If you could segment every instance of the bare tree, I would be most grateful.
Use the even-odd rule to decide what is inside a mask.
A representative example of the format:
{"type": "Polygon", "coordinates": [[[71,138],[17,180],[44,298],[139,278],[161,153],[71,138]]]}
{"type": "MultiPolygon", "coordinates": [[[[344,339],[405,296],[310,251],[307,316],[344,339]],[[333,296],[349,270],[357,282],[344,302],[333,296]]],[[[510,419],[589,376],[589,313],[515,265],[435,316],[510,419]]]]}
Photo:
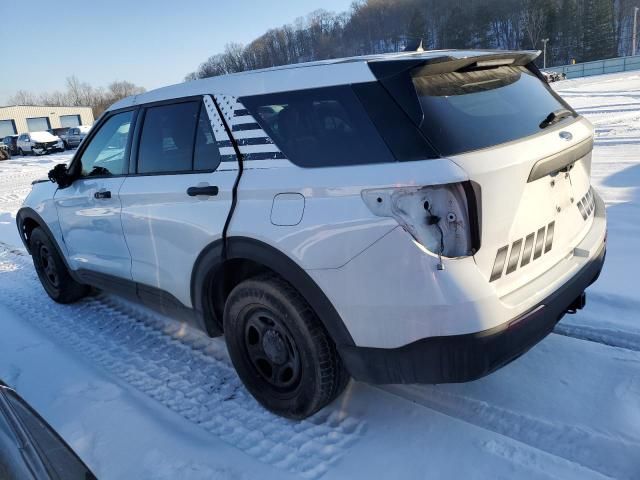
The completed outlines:
{"type": "Polygon", "coordinates": [[[36,98],[33,94],[27,91],[23,90],[18,90],[15,94],[8,99],[8,104],[13,105],[33,105],[37,103],[36,98]]]}
{"type": "Polygon", "coordinates": [[[538,48],[538,43],[543,34],[546,22],[546,13],[548,10],[545,4],[548,3],[543,0],[525,0],[522,11],[522,24],[525,31],[530,42],[530,48],[534,49],[538,48]]]}
{"type": "Polygon", "coordinates": [[[144,92],[144,88],[127,81],[115,81],[109,84],[108,88],[94,87],[85,82],[81,82],[75,75],[67,78],[65,91],[44,92],[36,96],[30,92],[20,90],[9,98],[9,103],[19,105],[32,105],[36,104],[50,106],[88,106],[92,108],[95,117],[99,116],[107,107],[116,101],[126,97],[144,92]]]}

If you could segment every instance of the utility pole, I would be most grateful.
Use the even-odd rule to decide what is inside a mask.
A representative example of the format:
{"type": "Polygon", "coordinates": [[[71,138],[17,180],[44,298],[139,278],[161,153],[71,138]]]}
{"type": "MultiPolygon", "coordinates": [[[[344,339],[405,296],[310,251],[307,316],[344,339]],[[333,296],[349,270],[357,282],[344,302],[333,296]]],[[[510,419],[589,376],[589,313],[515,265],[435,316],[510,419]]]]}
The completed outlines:
{"type": "Polygon", "coordinates": [[[632,56],[636,56],[637,36],[637,15],[639,8],[640,7],[634,7],[634,18],[633,25],[632,46],[632,56]]]}
{"type": "Polygon", "coordinates": [[[546,69],[546,59],[547,43],[549,40],[549,38],[544,38],[546,39],[542,39],[543,45],[543,69],[546,69]]]}

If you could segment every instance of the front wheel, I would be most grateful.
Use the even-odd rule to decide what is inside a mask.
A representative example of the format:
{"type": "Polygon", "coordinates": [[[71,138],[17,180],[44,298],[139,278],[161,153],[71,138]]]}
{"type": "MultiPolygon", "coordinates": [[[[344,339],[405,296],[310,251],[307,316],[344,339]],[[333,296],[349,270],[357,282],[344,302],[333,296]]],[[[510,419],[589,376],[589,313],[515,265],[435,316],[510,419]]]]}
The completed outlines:
{"type": "Polygon", "coordinates": [[[56,302],[65,304],[74,302],[85,296],[89,291],[88,287],[77,282],[71,277],[68,270],[57,249],[50,238],[41,228],[37,227],[32,232],[30,238],[30,249],[37,274],[47,294],[56,302]]]}
{"type": "Polygon", "coordinates": [[[224,318],[224,332],[230,356],[238,374],[248,390],[264,407],[279,415],[299,420],[308,417],[335,399],[343,390],[349,379],[333,342],[325,328],[300,294],[289,284],[275,275],[263,275],[242,282],[233,289],[225,305],[224,318]]]}

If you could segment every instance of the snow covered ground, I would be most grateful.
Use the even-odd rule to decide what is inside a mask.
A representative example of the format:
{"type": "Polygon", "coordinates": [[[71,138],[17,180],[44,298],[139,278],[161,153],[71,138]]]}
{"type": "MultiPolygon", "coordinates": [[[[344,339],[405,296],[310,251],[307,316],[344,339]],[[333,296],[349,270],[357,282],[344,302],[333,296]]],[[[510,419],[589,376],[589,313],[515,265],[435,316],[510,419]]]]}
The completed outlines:
{"type": "Polygon", "coordinates": [[[609,221],[609,247],[606,266],[598,283],[589,289],[587,309],[563,319],[554,333],[517,361],[484,379],[461,385],[376,387],[353,382],[335,404],[305,422],[290,422],[263,411],[242,387],[231,366],[222,340],[206,338],[203,334],[111,295],[98,295],[70,307],[53,304],[43,292],[15,229],[15,214],[33,179],[43,177],[54,163],[70,160],[70,154],[0,161],[0,378],[17,389],[71,444],[99,478],[173,479],[334,478],[512,478],[541,479],[640,478],[640,292],[637,279],[640,263],[640,73],[627,73],[560,82],[555,87],[568,101],[595,124],[597,134],[593,166],[593,182],[606,201],[609,221]]]}

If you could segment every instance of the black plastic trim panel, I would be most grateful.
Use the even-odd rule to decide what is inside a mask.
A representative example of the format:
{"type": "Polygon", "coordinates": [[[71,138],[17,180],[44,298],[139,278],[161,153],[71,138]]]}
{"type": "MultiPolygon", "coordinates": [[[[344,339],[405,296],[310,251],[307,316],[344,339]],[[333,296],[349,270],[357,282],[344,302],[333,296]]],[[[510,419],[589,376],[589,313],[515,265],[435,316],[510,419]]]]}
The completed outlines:
{"type": "Polygon", "coordinates": [[[529,183],[561,170],[570,168],[570,166],[590,153],[593,149],[593,138],[589,138],[560,152],[540,160],[534,164],[528,178],[527,182],[529,183]]]}

